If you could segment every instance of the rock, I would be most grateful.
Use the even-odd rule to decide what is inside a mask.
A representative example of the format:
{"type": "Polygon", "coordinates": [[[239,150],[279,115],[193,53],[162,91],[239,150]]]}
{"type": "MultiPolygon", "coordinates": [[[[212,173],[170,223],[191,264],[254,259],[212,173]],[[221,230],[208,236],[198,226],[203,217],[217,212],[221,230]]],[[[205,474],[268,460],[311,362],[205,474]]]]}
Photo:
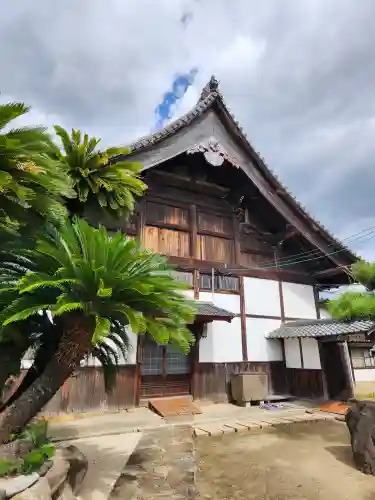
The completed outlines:
{"type": "Polygon", "coordinates": [[[8,478],[0,478],[0,490],[4,490],[7,498],[13,497],[15,495],[29,488],[39,480],[39,474],[35,472],[29,475],[22,475],[14,477],[8,478]]]}
{"type": "Polygon", "coordinates": [[[76,447],[73,444],[68,446],[61,449],[61,450],[65,459],[69,462],[70,467],[68,473],[68,481],[75,495],[78,492],[80,487],[87,472],[88,468],[88,461],[84,454],[76,447]]]}
{"type": "Polygon", "coordinates": [[[23,458],[33,447],[32,441],[23,439],[18,439],[0,446],[0,460],[7,460],[17,458],[23,458]]]}
{"type": "Polygon", "coordinates": [[[51,491],[48,482],[45,477],[39,479],[39,481],[29,488],[11,498],[14,500],[51,500],[51,491]]]}
{"type": "Polygon", "coordinates": [[[47,460],[41,467],[38,472],[39,476],[43,476],[49,471],[53,464],[53,461],[51,460],[47,460]]]}
{"type": "Polygon", "coordinates": [[[66,479],[69,469],[69,464],[67,460],[63,456],[63,454],[57,449],[55,455],[53,459],[53,464],[51,468],[47,471],[44,477],[47,481],[49,485],[50,489],[53,495],[57,491],[66,479]]]}
{"type": "Polygon", "coordinates": [[[65,483],[62,487],[61,489],[62,490],[57,492],[54,498],[54,500],[76,500],[76,498],[69,483],[65,483]]]}
{"type": "Polygon", "coordinates": [[[345,416],[345,420],[350,434],[353,457],[357,469],[366,474],[375,475],[375,448],[374,444],[375,440],[375,403],[372,401],[351,401],[352,405],[347,412],[345,416]]]}

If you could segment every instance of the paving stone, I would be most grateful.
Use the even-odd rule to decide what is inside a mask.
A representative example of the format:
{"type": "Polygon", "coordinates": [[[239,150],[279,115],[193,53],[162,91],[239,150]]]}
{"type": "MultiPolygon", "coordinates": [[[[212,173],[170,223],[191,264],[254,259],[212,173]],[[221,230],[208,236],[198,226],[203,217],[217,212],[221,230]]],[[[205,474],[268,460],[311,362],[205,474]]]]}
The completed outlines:
{"type": "Polygon", "coordinates": [[[194,428],[194,435],[197,436],[208,436],[209,434],[209,433],[203,430],[198,428],[194,428]]]}
{"type": "Polygon", "coordinates": [[[260,430],[267,425],[263,423],[248,422],[246,421],[238,421],[237,424],[238,424],[245,427],[249,430],[256,431],[256,430],[260,430]]]}
{"type": "Polygon", "coordinates": [[[204,425],[202,425],[198,428],[200,429],[207,432],[210,436],[219,436],[224,434],[224,432],[220,427],[216,426],[204,425]]]}

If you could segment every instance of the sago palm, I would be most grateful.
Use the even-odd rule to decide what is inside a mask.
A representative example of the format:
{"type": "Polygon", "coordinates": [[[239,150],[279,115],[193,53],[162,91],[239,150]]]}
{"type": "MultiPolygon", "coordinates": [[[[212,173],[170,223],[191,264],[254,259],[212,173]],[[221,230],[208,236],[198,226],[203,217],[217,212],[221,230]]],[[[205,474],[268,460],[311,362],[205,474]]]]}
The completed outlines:
{"type": "Polygon", "coordinates": [[[112,162],[114,157],[126,155],[128,151],[124,148],[109,148],[102,151],[98,149],[100,140],[94,137],[90,137],[86,134],[82,135],[79,130],[72,130],[71,135],[60,126],[55,126],[55,131],[61,142],[62,150],[56,147],[55,152],[56,157],[67,169],[73,181],[77,196],[76,200],[71,200],[68,204],[69,212],[78,215],[88,214],[92,216],[98,214],[100,220],[100,215],[120,217],[128,217],[134,210],[135,198],[144,194],[146,186],[139,177],[142,167],[139,163],[127,161],[112,162]]]}
{"type": "Polygon", "coordinates": [[[43,127],[36,127],[11,128],[13,120],[26,114],[30,108],[21,103],[0,104],[0,230],[2,235],[17,232],[20,227],[31,227],[35,230],[35,224],[41,222],[45,219],[56,221],[66,214],[62,198],[70,198],[75,196],[68,173],[50,154],[52,141],[43,127]]]}
{"type": "Polygon", "coordinates": [[[133,332],[147,332],[160,343],[174,342],[187,351],[194,338],[186,325],[194,319],[194,308],[181,291],[187,286],[173,278],[165,257],[140,248],[136,241],[127,238],[120,232],[111,237],[102,226],[95,230],[82,220],[76,220],[58,231],[51,227],[34,249],[25,251],[33,268],[20,279],[5,281],[0,295],[5,294],[8,305],[2,309],[0,319],[3,327],[25,320],[41,310],[49,310],[54,318],[60,323],[61,333],[56,351],[42,374],[0,417],[0,443],[5,441],[11,432],[16,432],[43,407],[78,366],[81,360],[92,351],[92,346],[108,336],[112,322],[130,326],[133,332]]]}

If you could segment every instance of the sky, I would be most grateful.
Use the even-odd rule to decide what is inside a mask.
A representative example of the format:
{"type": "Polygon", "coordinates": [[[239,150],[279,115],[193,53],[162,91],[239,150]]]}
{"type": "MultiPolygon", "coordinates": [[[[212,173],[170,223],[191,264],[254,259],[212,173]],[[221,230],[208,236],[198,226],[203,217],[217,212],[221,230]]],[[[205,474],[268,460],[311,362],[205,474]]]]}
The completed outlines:
{"type": "MultiPolygon", "coordinates": [[[[374,170],[375,150],[375,2],[371,0],[262,0],[108,0],[33,0],[3,0],[0,21],[0,91],[2,100],[22,100],[34,109],[23,122],[50,125],[58,123],[68,128],[75,127],[102,138],[104,145],[122,145],[159,128],[171,118],[181,115],[194,105],[211,74],[215,74],[227,104],[242,126],[254,147],[304,206],[333,233],[343,238],[375,225],[374,170]]],[[[351,248],[368,259],[375,259],[375,238],[351,241],[351,248]]]]}

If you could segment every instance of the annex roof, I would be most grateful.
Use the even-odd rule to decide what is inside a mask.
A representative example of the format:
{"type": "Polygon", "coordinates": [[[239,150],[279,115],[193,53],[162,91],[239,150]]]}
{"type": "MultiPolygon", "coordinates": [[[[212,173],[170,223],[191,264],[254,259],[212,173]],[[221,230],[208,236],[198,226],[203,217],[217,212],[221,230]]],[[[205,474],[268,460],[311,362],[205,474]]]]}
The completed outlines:
{"type": "Polygon", "coordinates": [[[211,321],[215,320],[216,321],[226,321],[230,322],[236,315],[222,308],[216,306],[210,302],[206,302],[196,301],[197,310],[196,315],[196,321],[200,322],[211,321]]]}
{"type": "Polygon", "coordinates": [[[318,319],[316,320],[302,320],[287,322],[277,329],[267,334],[266,337],[272,339],[303,338],[318,338],[345,335],[349,335],[361,333],[371,333],[375,328],[375,322],[371,320],[365,320],[341,321],[330,319],[318,319]]]}

